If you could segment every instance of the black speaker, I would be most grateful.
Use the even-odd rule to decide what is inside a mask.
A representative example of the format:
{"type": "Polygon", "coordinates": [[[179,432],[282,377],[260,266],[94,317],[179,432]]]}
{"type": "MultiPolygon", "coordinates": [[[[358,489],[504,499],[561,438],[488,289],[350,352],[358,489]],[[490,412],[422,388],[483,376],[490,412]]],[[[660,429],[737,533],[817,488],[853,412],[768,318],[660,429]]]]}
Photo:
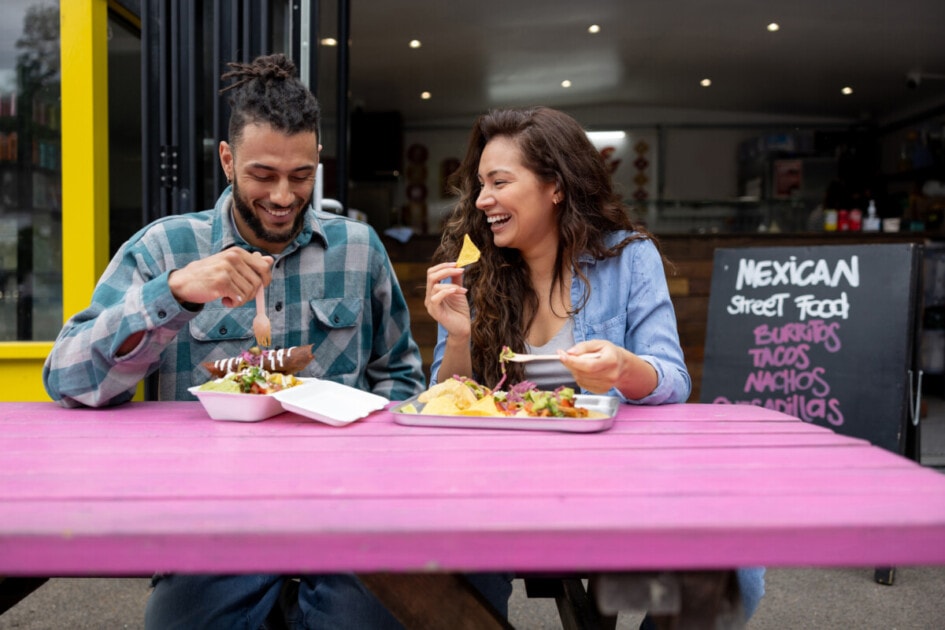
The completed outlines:
{"type": "Polygon", "coordinates": [[[403,119],[401,114],[395,111],[383,112],[366,112],[356,109],[351,115],[350,126],[350,178],[354,181],[391,181],[399,178],[403,167],[403,119]]]}

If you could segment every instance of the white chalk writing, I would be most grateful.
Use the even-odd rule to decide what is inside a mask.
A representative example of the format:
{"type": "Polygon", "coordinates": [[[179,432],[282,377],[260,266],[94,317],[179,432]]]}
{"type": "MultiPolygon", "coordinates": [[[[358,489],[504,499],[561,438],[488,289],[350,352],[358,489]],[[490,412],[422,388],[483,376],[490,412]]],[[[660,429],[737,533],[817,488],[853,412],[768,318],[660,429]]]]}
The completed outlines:
{"type": "Polygon", "coordinates": [[[803,287],[820,285],[830,287],[838,287],[844,279],[850,287],[859,287],[859,273],[858,256],[854,255],[848,260],[838,260],[832,269],[827,261],[821,259],[815,260],[798,260],[796,256],[792,256],[786,261],[768,260],[740,259],[736,283],[736,290],[741,290],[745,287],[772,287],[789,285],[803,287]]]}

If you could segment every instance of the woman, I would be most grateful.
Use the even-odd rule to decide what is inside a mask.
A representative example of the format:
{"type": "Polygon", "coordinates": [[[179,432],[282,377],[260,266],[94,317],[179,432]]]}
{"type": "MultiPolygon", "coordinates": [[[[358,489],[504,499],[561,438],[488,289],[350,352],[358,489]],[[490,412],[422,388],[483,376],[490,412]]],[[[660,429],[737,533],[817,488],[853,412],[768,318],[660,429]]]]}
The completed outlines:
{"type": "Polygon", "coordinates": [[[519,110],[499,110],[480,117],[472,133],[466,156],[457,173],[460,199],[445,226],[442,241],[427,277],[426,309],[440,326],[432,373],[434,382],[455,374],[470,376],[491,386],[500,380],[499,353],[504,345],[516,352],[560,352],[562,361],[507,365],[509,383],[530,380],[539,385],[574,384],[592,393],[614,393],[629,402],[645,404],[685,402],[691,387],[678,338],[675,317],[665,281],[663,263],[654,238],[630,219],[601,158],[576,120],[547,107],[519,110]],[[480,261],[462,270],[452,265],[467,232],[482,252],[480,261]]]}
{"type": "MultiPolygon", "coordinates": [[[[442,241],[427,275],[425,306],[440,328],[431,373],[431,384],[454,375],[466,376],[492,387],[501,380],[503,366],[498,359],[504,345],[514,352],[558,353],[561,362],[506,363],[507,383],[531,381],[542,389],[574,384],[585,392],[612,394],[632,404],[685,403],[692,387],[679,342],[674,311],[667,288],[662,257],[655,238],[632,221],[599,154],[578,122],[562,112],[543,107],[494,110],[476,120],[464,160],[454,176],[460,198],[444,226],[442,241]],[[466,233],[481,250],[479,261],[462,269],[454,265],[466,233]]],[[[763,568],[738,571],[746,614],[752,614],[764,591],[763,568]]]]}

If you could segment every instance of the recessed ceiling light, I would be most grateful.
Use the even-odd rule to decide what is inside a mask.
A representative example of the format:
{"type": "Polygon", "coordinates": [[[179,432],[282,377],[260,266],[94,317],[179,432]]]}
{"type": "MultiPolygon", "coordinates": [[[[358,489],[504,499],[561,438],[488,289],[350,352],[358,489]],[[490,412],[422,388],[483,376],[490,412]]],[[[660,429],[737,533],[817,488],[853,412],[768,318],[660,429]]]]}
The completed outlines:
{"type": "Polygon", "coordinates": [[[707,87],[711,86],[712,82],[710,78],[705,78],[700,81],[700,85],[703,87],[707,87]]]}
{"type": "Polygon", "coordinates": [[[598,24],[593,24],[588,27],[588,32],[592,34],[596,34],[600,32],[601,28],[598,24]]]}
{"type": "Polygon", "coordinates": [[[780,28],[779,24],[775,22],[774,22],[767,24],[767,30],[770,32],[775,32],[779,30],[780,28]]]}
{"type": "Polygon", "coordinates": [[[849,95],[853,94],[853,90],[851,86],[846,86],[841,89],[841,93],[845,95],[849,95]]]}
{"type": "Polygon", "coordinates": [[[561,82],[561,86],[564,88],[570,88],[572,84],[570,80],[564,80],[561,82]]]}
{"type": "Polygon", "coordinates": [[[410,48],[417,49],[421,47],[422,45],[421,41],[416,39],[414,39],[409,42],[409,46],[410,48]]]}
{"type": "Polygon", "coordinates": [[[332,47],[337,46],[338,43],[336,39],[331,37],[325,37],[320,40],[320,43],[324,46],[332,47]]]}
{"type": "Polygon", "coordinates": [[[429,100],[432,96],[432,94],[428,91],[423,91],[420,96],[422,100],[429,100]]]}

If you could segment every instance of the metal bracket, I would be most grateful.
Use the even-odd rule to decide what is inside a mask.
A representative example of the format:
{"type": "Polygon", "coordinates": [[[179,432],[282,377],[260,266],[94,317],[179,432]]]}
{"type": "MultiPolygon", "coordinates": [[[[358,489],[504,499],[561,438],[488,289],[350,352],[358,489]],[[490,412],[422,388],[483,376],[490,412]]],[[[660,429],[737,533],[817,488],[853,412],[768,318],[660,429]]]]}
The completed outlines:
{"type": "Polygon", "coordinates": [[[162,145],[160,149],[160,156],[159,165],[161,186],[165,188],[174,188],[178,186],[179,152],[178,147],[174,146],[162,145]]]}

